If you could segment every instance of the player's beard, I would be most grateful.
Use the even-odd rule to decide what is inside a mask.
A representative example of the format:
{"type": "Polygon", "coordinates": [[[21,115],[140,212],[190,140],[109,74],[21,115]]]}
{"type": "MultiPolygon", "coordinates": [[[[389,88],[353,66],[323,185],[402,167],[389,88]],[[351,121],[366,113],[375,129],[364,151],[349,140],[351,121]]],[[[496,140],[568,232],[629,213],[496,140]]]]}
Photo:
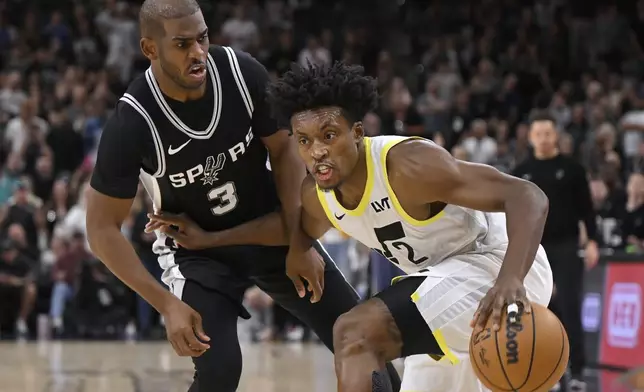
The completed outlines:
{"type": "Polygon", "coordinates": [[[205,82],[197,84],[187,82],[183,79],[181,69],[175,66],[170,62],[166,60],[162,50],[159,53],[159,63],[161,68],[165,75],[169,78],[178,86],[183,89],[190,90],[195,90],[200,88],[205,82]]]}

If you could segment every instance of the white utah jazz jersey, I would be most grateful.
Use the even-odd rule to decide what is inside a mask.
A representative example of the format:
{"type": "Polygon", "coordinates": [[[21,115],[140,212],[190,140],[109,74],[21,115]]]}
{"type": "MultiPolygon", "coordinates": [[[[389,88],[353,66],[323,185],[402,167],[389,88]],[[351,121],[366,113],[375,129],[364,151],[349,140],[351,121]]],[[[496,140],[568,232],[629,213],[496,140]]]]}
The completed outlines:
{"type": "Polygon", "coordinates": [[[507,247],[506,221],[504,213],[487,213],[453,205],[447,205],[442,212],[427,220],[421,221],[414,219],[404,211],[388,181],[386,161],[388,151],[397,144],[410,139],[406,137],[394,136],[381,136],[364,139],[366,154],[368,178],[363,196],[358,206],[353,210],[346,209],[338,202],[333,191],[317,190],[318,196],[328,218],[336,228],[382,254],[404,271],[410,274],[429,268],[452,256],[467,253],[478,253],[507,247]]]}

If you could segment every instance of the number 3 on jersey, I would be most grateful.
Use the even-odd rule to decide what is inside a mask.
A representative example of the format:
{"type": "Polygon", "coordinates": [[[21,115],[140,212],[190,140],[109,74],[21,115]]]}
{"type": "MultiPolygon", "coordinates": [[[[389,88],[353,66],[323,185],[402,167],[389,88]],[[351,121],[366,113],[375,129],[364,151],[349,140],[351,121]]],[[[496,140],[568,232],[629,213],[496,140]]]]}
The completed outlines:
{"type": "Polygon", "coordinates": [[[429,259],[426,257],[422,257],[416,260],[414,249],[408,244],[400,240],[405,238],[405,233],[401,222],[395,222],[380,228],[374,228],[374,231],[378,240],[381,244],[382,250],[376,250],[381,254],[395,264],[399,264],[399,261],[393,255],[387,246],[386,242],[390,241],[392,246],[398,250],[406,250],[408,261],[415,264],[419,264],[429,259]]]}
{"type": "Polygon", "coordinates": [[[215,206],[211,208],[211,211],[214,215],[219,216],[223,215],[235,209],[238,203],[238,199],[235,186],[233,182],[226,182],[226,183],[218,187],[211,189],[207,194],[208,199],[210,202],[214,202],[215,206]]]}

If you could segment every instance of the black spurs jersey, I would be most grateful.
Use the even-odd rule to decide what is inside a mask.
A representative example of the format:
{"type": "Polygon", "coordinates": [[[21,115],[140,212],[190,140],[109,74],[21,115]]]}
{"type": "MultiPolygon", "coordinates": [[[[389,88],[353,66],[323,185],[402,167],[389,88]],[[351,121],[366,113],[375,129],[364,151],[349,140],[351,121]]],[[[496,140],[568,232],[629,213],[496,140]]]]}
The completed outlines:
{"type": "Polygon", "coordinates": [[[272,135],[278,130],[276,122],[271,119],[265,99],[265,91],[268,75],[264,67],[249,55],[226,47],[210,47],[207,65],[207,91],[201,99],[184,103],[173,100],[162,93],[150,69],[135,79],[118,102],[114,113],[105,126],[100,142],[95,170],[91,184],[96,190],[109,196],[120,198],[131,198],[135,196],[139,177],[152,198],[156,209],[176,213],[186,213],[205,230],[215,231],[229,228],[276,210],[280,204],[268,162],[268,153],[260,138],[272,135]]]}

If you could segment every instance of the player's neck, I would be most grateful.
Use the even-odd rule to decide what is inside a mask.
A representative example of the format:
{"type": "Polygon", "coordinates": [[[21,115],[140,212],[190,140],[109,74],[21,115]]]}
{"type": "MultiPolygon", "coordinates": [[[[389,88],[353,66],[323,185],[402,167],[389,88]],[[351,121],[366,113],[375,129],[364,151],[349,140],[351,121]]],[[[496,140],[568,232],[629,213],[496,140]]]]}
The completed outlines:
{"type": "Polygon", "coordinates": [[[336,197],[343,206],[348,209],[355,209],[361,201],[367,186],[368,176],[365,147],[363,143],[359,150],[358,162],[349,177],[345,179],[339,187],[335,191],[336,197]]]}
{"type": "Polygon", "coordinates": [[[203,83],[198,89],[186,89],[179,86],[161,70],[158,65],[152,64],[152,73],[157,82],[159,87],[163,94],[175,101],[184,102],[199,99],[203,97],[206,90],[207,84],[203,83]]]}
{"type": "Polygon", "coordinates": [[[553,150],[545,152],[539,152],[535,150],[534,155],[537,160],[545,160],[554,158],[558,156],[559,154],[559,150],[555,148],[553,150]]]}

